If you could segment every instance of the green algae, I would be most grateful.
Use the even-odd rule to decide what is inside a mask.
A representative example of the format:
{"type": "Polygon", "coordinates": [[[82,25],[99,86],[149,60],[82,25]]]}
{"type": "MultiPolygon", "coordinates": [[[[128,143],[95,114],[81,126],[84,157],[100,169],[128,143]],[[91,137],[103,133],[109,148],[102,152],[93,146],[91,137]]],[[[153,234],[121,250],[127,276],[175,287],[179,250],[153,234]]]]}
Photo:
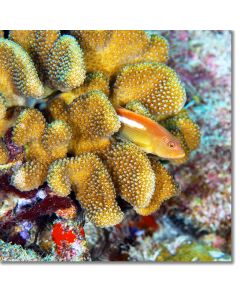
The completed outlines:
{"type": "Polygon", "coordinates": [[[156,262],[204,262],[225,261],[231,261],[231,257],[228,255],[222,252],[218,249],[199,243],[193,242],[189,244],[184,244],[182,245],[177,249],[175,254],[173,256],[165,247],[161,252],[161,253],[157,258],[156,262]]]}

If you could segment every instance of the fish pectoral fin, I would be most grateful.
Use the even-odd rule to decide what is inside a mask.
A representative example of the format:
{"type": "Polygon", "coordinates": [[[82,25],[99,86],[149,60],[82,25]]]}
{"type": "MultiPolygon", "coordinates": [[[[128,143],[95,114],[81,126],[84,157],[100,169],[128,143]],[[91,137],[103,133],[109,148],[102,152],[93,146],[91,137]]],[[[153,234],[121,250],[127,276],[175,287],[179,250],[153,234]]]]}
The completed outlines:
{"type": "Polygon", "coordinates": [[[140,148],[145,152],[149,153],[153,153],[153,150],[151,145],[147,144],[138,144],[139,148],[140,148]]]}
{"type": "Polygon", "coordinates": [[[130,135],[125,133],[120,133],[120,135],[134,143],[144,150],[145,149],[147,149],[151,147],[148,142],[143,140],[144,139],[134,138],[134,135],[130,135]]]}

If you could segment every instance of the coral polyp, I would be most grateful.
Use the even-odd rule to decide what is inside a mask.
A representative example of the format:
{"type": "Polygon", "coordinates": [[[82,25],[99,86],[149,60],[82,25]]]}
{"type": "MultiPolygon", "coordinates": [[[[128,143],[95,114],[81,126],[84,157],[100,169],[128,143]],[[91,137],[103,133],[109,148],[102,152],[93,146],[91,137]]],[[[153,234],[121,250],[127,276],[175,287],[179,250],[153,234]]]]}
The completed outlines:
{"type": "MultiPolygon", "coordinates": [[[[148,132],[152,124],[166,133],[163,137],[164,143],[170,145],[164,158],[176,163],[185,162],[192,151],[198,147],[200,140],[199,128],[189,117],[184,107],[186,100],[186,93],[183,85],[175,71],[166,64],[168,57],[168,43],[165,38],[155,35],[150,36],[144,31],[124,31],[120,30],[96,31],[81,30],[62,35],[61,31],[54,30],[46,31],[41,30],[19,31],[10,31],[8,39],[0,38],[0,117],[0,130],[2,138],[0,145],[0,161],[9,185],[22,193],[44,189],[59,198],[73,197],[91,222],[100,227],[112,226],[122,222],[124,215],[121,204],[127,202],[138,214],[146,216],[157,211],[163,202],[179,194],[179,188],[158,155],[161,151],[151,154],[140,144],[145,142],[133,135],[131,139],[122,135],[123,123],[120,118],[119,107],[132,112],[133,117],[130,121],[142,127],[141,119],[147,120],[150,127],[145,127],[148,132]],[[180,156],[169,152],[174,145],[166,139],[171,136],[179,146],[180,156]],[[15,106],[20,106],[17,114],[8,124],[6,117],[15,106]]],[[[150,147],[157,142],[153,129],[150,147]]],[[[69,215],[56,213],[59,218],[69,215]]],[[[74,206],[75,215],[79,214],[74,206]]]]}

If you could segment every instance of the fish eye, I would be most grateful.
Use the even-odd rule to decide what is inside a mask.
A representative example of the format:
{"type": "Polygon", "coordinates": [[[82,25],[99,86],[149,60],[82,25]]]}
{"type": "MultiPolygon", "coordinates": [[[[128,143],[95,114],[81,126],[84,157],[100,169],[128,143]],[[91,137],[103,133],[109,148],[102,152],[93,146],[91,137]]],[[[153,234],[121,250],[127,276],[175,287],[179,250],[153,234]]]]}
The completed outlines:
{"type": "Polygon", "coordinates": [[[175,143],[173,141],[169,141],[167,144],[169,148],[174,148],[175,147],[175,143]]]}

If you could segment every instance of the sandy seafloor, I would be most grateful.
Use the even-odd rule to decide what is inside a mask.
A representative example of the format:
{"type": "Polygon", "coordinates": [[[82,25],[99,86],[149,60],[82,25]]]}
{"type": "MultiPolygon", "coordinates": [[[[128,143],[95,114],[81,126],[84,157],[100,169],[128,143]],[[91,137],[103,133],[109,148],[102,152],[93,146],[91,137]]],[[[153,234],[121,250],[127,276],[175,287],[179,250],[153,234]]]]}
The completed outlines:
{"type": "MultiPolygon", "coordinates": [[[[191,117],[198,123],[201,129],[202,138],[200,148],[192,154],[190,159],[186,164],[179,166],[168,166],[181,188],[181,195],[165,203],[158,212],[150,217],[141,217],[131,210],[126,213],[126,217],[122,224],[106,229],[101,229],[88,222],[84,226],[86,239],[84,260],[99,261],[132,261],[136,262],[173,261],[231,261],[231,121],[231,41],[232,35],[230,31],[149,31],[153,33],[162,34],[168,39],[170,47],[170,59],[169,64],[177,71],[186,87],[188,98],[187,105],[191,113],[191,117]]],[[[53,257],[42,258],[32,250],[25,251],[19,246],[13,246],[0,241],[0,260],[15,261],[54,261],[53,257]]]]}

